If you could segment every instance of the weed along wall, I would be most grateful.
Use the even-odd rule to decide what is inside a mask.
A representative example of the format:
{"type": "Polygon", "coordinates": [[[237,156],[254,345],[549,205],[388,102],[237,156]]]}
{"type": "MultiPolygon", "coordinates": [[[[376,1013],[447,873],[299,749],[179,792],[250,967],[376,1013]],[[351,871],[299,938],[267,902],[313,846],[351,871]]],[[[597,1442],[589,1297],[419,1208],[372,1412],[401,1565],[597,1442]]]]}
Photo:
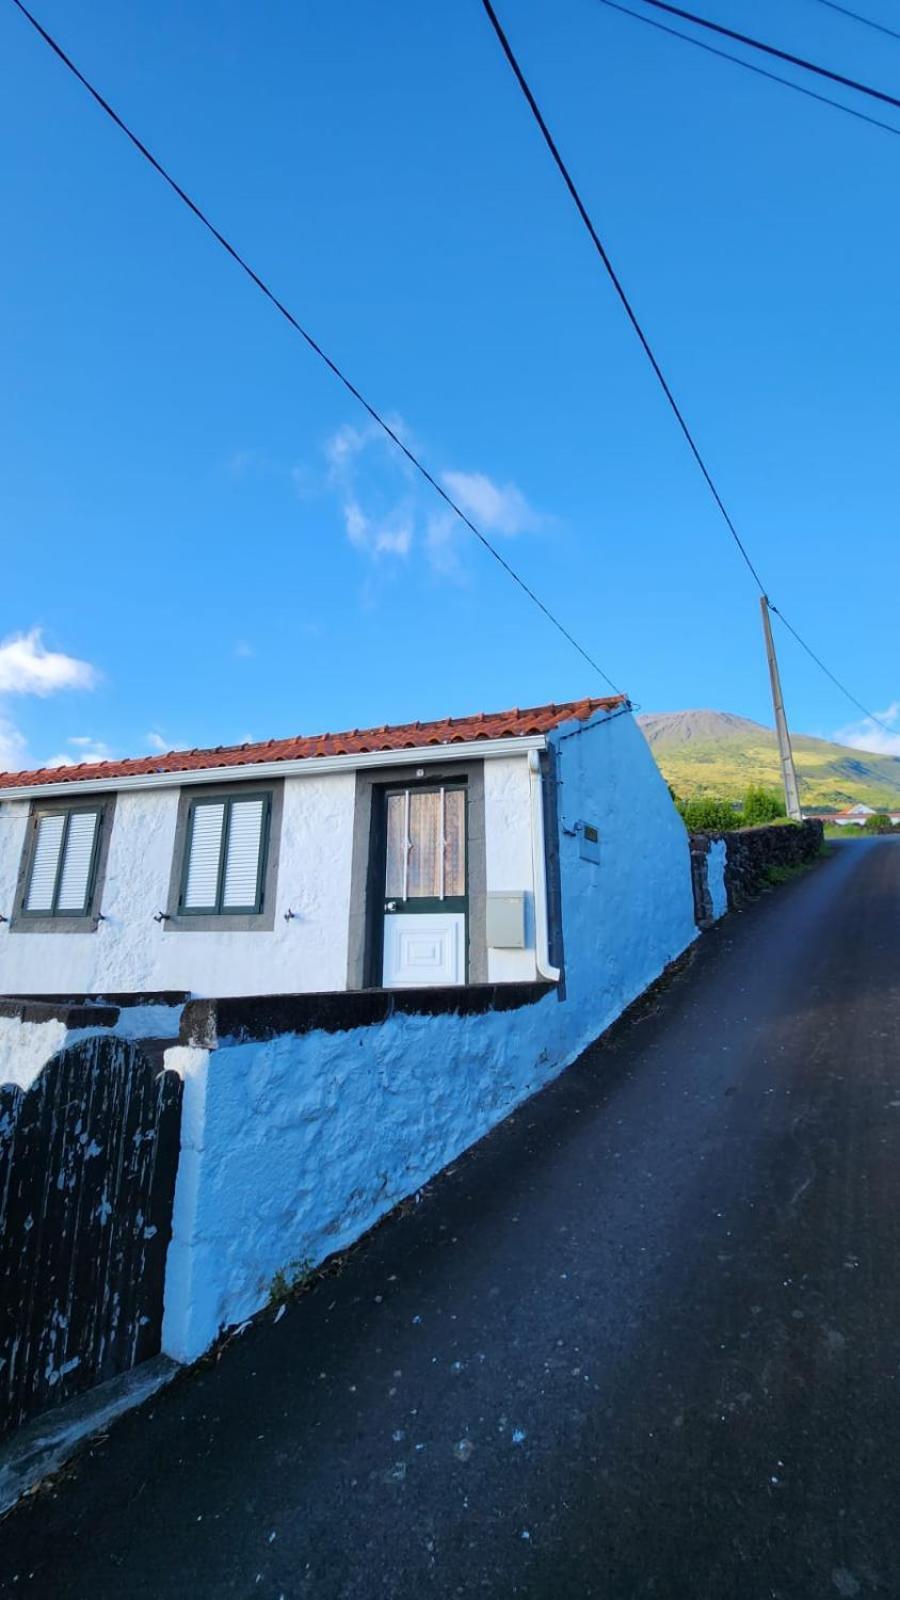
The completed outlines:
{"type": "Polygon", "coordinates": [[[241,1321],[264,1305],[277,1273],[289,1278],[351,1243],[573,1061],[696,938],[687,835],[641,734],[630,716],[603,719],[555,743],[559,802],[560,879],[564,949],[563,982],[495,983],[458,990],[384,991],[194,1002],[185,1008],[180,1045],[167,1050],[164,1064],[184,1077],[181,1154],[166,1282],[163,1349],[181,1361],[200,1356],[225,1326],[241,1321]],[[583,839],[585,822],[599,835],[596,847],[583,839]]]}

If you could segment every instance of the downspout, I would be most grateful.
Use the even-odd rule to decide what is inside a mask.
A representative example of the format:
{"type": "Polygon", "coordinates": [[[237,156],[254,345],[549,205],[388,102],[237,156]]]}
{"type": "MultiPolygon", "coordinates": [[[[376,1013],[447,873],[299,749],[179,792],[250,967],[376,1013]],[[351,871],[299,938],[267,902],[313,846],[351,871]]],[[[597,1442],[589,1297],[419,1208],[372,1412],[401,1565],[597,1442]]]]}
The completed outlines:
{"type": "Polygon", "coordinates": [[[543,794],[539,751],[533,750],[527,752],[531,795],[531,834],[533,873],[536,965],[538,977],[558,984],[561,976],[561,970],[550,963],[549,953],[546,867],[543,794]]]}

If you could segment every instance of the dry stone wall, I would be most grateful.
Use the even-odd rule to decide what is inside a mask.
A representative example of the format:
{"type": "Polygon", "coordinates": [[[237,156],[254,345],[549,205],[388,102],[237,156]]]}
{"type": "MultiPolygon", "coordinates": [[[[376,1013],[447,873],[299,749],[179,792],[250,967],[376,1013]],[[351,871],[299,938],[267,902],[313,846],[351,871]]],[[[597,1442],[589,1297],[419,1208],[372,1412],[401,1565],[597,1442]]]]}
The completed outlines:
{"type": "Polygon", "coordinates": [[[730,831],[714,835],[703,833],[692,834],[690,838],[692,883],[697,926],[702,929],[711,925],[724,908],[716,905],[717,898],[712,880],[714,858],[724,847],[724,883],[728,910],[738,909],[758,896],[771,882],[769,875],[772,868],[791,869],[811,863],[821,852],[824,835],[823,823],[816,819],[807,819],[801,823],[763,826],[730,831]]]}

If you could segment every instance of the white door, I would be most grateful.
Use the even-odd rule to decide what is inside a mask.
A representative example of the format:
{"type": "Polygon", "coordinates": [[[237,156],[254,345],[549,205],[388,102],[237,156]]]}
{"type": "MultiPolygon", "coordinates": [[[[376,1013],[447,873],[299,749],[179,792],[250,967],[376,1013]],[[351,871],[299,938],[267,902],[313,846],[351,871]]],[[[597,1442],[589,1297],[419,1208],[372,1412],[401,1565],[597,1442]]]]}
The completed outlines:
{"type": "Polygon", "coordinates": [[[385,893],[383,935],[383,983],[385,987],[459,985],[465,983],[467,937],[465,788],[447,786],[433,789],[399,789],[386,795],[385,893]]]}

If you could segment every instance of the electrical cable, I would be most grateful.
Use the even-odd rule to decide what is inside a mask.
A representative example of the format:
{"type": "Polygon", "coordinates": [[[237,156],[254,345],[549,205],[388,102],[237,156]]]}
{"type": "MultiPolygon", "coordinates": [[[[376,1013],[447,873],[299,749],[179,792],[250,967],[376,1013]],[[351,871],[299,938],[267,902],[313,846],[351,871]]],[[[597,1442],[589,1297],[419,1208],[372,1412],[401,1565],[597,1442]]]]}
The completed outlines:
{"type": "MultiPolygon", "coordinates": [[[[491,0],[480,0],[509,65],[621,303],[637,336],[729,531],[766,604],[772,610],[765,587],[717,488],[644,331],[545,120],[494,8],[491,0]]],[[[849,694],[787,621],[783,613],[776,612],[811,657],[821,666],[831,680],[873,721],[888,731],[885,724],[865,709],[855,697],[849,694]]]]}
{"type": "Polygon", "coordinates": [[[873,19],[864,16],[840,4],[835,0],[817,0],[817,2],[831,10],[841,14],[881,33],[900,41],[900,33],[893,29],[873,19]]]}
{"type": "Polygon", "coordinates": [[[371,403],[224,235],[81,71],[52,36],[20,0],[12,0],[13,4],[57,57],[168,186],[324,364],[450,509],[546,618],[616,694],[622,693],[610,677],[462,509],[379,411],[371,403]]]}
{"type": "Polygon", "coordinates": [[[658,20],[633,10],[615,0],[599,0],[599,3],[614,11],[631,18],[675,39],[693,46],[711,55],[732,63],[760,77],[790,89],[805,97],[842,112],[856,120],[861,121],[896,136],[900,136],[900,128],[887,124],[879,119],[842,103],[702,40],[681,32],[658,20]]]}
{"type": "Polygon", "coordinates": [[[741,43],[751,48],[781,60],[867,96],[900,109],[900,98],[769,44],[669,3],[669,0],[643,0],[644,4],[741,43]]]}
{"type": "Polygon", "coordinates": [[[824,662],[805,641],[780,610],[767,599],[768,608],[782,623],[805,652],[844,695],[852,703],[863,713],[865,717],[887,733],[896,736],[896,729],[891,729],[885,721],[867,709],[831,671],[824,662]]]}
{"type": "Polygon", "coordinates": [[[630,322],[641,344],[673,413],[735,543],[761,594],[766,594],[765,586],[729,514],[685,418],[659,364],[641,324],[541,112],[490,0],[481,1],[509,65],[536,121],[543,137],[630,322]]]}

